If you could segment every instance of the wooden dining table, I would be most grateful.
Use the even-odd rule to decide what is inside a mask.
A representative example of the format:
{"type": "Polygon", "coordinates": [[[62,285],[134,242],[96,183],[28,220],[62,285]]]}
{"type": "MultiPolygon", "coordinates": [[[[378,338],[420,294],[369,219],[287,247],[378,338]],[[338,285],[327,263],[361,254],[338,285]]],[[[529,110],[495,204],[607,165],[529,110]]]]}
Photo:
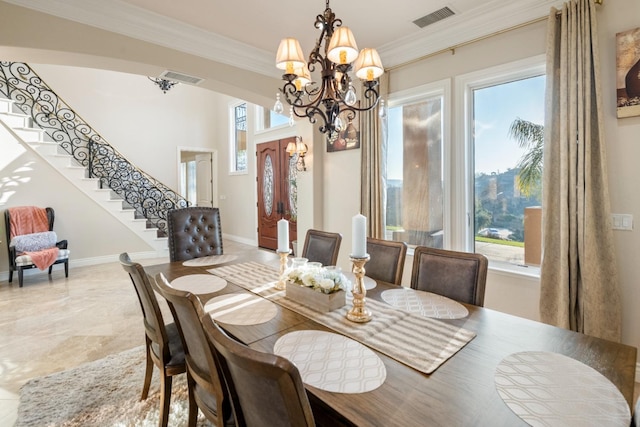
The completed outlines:
{"type": "MultiPolygon", "coordinates": [[[[635,382],[636,348],[563,329],[489,309],[465,304],[470,315],[462,319],[438,320],[474,332],[477,336],[430,374],[424,374],[380,352],[375,352],[383,361],[387,372],[385,382],[374,390],[363,393],[346,394],[329,392],[305,384],[318,424],[369,426],[509,426],[527,425],[505,403],[498,393],[494,379],[497,366],[506,357],[514,353],[526,351],[541,351],[561,354],[581,362],[599,372],[619,389],[631,409],[635,382]]],[[[276,341],[289,332],[307,330],[332,331],[325,326],[281,305],[277,305],[277,315],[268,322],[250,326],[222,325],[229,334],[252,348],[272,353],[276,341]]],[[[278,256],[270,251],[259,250],[238,254],[236,259],[229,263],[202,267],[185,267],[181,261],[145,267],[146,272],[151,276],[162,273],[170,280],[189,274],[201,274],[212,268],[252,261],[278,268],[278,256]]],[[[220,292],[200,295],[203,304],[212,297],[234,292],[249,292],[243,287],[229,282],[220,292]]],[[[382,301],[381,293],[397,286],[383,282],[377,282],[376,288],[367,291],[367,298],[382,301]]]]}

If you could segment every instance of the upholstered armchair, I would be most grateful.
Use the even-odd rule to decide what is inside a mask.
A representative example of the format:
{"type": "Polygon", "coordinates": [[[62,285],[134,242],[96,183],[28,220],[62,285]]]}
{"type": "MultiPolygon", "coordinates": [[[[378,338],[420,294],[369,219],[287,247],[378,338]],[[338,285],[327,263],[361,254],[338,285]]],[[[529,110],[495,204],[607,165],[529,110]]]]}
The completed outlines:
{"type": "Polygon", "coordinates": [[[9,282],[12,282],[14,271],[18,271],[19,287],[23,287],[23,270],[36,267],[42,270],[47,269],[50,276],[54,264],[64,264],[65,277],[68,277],[68,262],[70,253],[67,240],[57,240],[57,236],[53,230],[55,215],[53,207],[41,208],[31,206],[8,208],[4,213],[6,237],[9,259],[9,282]]]}

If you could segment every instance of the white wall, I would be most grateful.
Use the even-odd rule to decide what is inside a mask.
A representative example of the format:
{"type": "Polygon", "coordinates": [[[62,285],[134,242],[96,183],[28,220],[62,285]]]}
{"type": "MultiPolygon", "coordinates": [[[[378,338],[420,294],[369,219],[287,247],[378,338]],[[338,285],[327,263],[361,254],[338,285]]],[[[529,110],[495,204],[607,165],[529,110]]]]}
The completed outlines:
{"type": "Polygon", "coordinates": [[[640,27],[640,3],[636,0],[617,0],[616,2],[604,3],[598,15],[602,81],[602,94],[605,116],[604,124],[607,147],[610,192],[612,212],[631,214],[635,216],[636,224],[633,231],[614,231],[614,235],[622,294],[623,342],[640,348],[640,311],[637,307],[640,300],[640,240],[640,195],[638,191],[638,182],[640,182],[640,169],[637,162],[640,157],[640,117],[616,119],[616,85],[615,58],[616,50],[615,37],[616,33],[640,27]]]}

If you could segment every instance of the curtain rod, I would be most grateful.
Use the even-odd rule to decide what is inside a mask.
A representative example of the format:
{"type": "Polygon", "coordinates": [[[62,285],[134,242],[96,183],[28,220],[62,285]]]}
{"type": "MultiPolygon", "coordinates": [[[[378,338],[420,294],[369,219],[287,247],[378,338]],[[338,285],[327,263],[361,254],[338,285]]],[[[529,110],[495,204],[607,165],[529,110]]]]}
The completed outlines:
{"type": "MultiPolygon", "coordinates": [[[[548,20],[548,16],[544,16],[519,24],[482,36],[436,51],[397,65],[385,68],[385,71],[391,71],[429,58],[447,52],[452,52],[454,55],[456,49],[490,38],[508,32],[515,30],[540,22],[548,20]]],[[[604,0],[594,0],[595,3],[601,6],[604,0]]]]}

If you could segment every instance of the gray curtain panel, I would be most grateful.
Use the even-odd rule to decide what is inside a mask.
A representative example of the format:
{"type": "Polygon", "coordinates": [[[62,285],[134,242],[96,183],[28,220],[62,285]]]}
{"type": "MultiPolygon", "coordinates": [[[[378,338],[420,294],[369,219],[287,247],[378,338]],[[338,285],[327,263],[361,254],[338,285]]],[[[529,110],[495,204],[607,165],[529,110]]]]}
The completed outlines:
{"type": "Polygon", "coordinates": [[[547,76],[543,192],[543,258],[541,268],[540,314],[543,322],[614,341],[620,341],[621,329],[620,299],[617,267],[611,227],[602,106],[599,81],[600,76],[595,4],[592,0],[573,0],[564,4],[560,12],[552,8],[548,22],[547,51],[547,76]]]}
{"type": "MultiPolygon", "coordinates": [[[[367,217],[367,235],[373,238],[384,239],[386,194],[386,128],[383,124],[384,119],[380,118],[378,114],[379,104],[378,108],[360,114],[361,166],[361,213],[367,217]]],[[[378,89],[382,99],[386,96],[388,72],[381,77],[378,89]]],[[[363,99],[361,102],[365,103],[369,100],[363,99]]]]}

